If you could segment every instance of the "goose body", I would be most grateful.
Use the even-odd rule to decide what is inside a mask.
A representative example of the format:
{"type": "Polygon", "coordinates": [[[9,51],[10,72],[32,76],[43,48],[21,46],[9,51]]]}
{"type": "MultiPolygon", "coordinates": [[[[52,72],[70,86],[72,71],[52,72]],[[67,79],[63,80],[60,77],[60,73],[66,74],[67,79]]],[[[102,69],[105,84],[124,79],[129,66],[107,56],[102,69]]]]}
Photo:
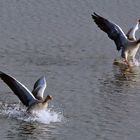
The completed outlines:
{"type": "Polygon", "coordinates": [[[29,113],[33,113],[35,111],[46,110],[44,109],[48,108],[48,101],[53,99],[52,98],[49,94],[46,98],[48,100],[39,100],[38,102],[34,103],[27,108],[27,112],[29,113]]]}
{"type": "Polygon", "coordinates": [[[48,106],[49,99],[50,100],[52,100],[52,96],[48,95],[47,96],[46,98],[43,97],[44,91],[46,87],[46,82],[45,77],[42,77],[38,80],[37,81],[34,86],[33,93],[32,93],[21,83],[13,77],[9,75],[2,72],[0,72],[0,77],[8,86],[20,100],[27,108],[27,112],[29,113],[33,113],[34,111],[45,110],[48,106]],[[35,89],[38,88],[38,90],[35,89]]]}
{"type": "Polygon", "coordinates": [[[114,41],[115,44],[118,51],[122,50],[121,51],[121,57],[125,59],[123,60],[128,64],[126,65],[130,66],[130,60],[133,60],[134,62],[136,54],[139,48],[140,43],[140,39],[136,40],[135,34],[138,29],[138,26],[140,22],[140,20],[138,20],[137,24],[128,31],[127,35],[125,35],[125,34],[121,28],[116,24],[103,17],[99,16],[98,14],[94,13],[92,16],[92,17],[94,21],[100,29],[106,33],[107,33],[109,38],[114,41]]]}

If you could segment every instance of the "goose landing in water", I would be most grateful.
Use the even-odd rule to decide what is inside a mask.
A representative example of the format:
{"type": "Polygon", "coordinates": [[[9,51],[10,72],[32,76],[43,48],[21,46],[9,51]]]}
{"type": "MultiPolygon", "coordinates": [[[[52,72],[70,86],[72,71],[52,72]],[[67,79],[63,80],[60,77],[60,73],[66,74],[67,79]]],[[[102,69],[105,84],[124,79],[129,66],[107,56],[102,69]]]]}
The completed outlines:
{"type": "Polygon", "coordinates": [[[46,87],[46,81],[45,77],[40,77],[42,78],[38,79],[34,85],[34,87],[32,93],[21,83],[13,77],[2,72],[0,72],[0,77],[9,87],[15,94],[20,100],[27,108],[27,112],[29,113],[33,113],[34,111],[45,110],[48,106],[48,101],[51,100],[52,100],[52,96],[48,95],[46,95],[48,96],[44,99],[43,95],[46,87]]]}
{"type": "Polygon", "coordinates": [[[139,48],[140,43],[140,39],[136,40],[135,34],[139,27],[137,26],[140,24],[140,20],[138,20],[136,25],[132,28],[130,29],[126,35],[125,34],[120,27],[116,24],[102,17],[95,13],[92,16],[92,17],[94,21],[98,26],[101,30],[107,33],[109,38],[113,40],[115,43],[118,51],[122,50],[121,51],[121,55],[123,59],[124,57],[124,60],[129,67],[131,66],[130,63],[131,59],[133,61],[135,60],[135,56],[139,48]]]}

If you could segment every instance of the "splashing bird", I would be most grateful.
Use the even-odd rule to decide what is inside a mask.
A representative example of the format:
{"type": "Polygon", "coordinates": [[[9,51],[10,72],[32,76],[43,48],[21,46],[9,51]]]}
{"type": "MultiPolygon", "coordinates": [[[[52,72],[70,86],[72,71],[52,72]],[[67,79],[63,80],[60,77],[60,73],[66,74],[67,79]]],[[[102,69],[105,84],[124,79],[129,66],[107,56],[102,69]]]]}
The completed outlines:
{"type": "Polygon", "coordinates": [[[32,92],[31,92],[21,83],[13,77],[9,75],[2,72],[0,72],[0,77],[8,86],[20,100],[27,108],[27,112],[32,114],[33,113],[36,111],[43,110],[44,110],[48,107],[48,103],[51,99],[52,101],[52,96],[48,95],[47,96],[46,98],[43,97],[46,86],[46,80],[44,76],[40,78],[35,82],[34,87],[32,92]]]}
{"type": "Polygon", "coordinates": [[[140,24],[140,20],[138,20],[136,25],[130,29],[126,35],[125,34],[121,28],[116,24],[103,17],[102,17],[94,12],[94,13],[95,14],[91,15],[94,21],[100,29],[106,33],[107,33],[108,37],[112,40],[113,40],[116,45],[117,50],[120,51],[121,49],[121,56],[124,60],[124,61],[129,67],[131,66],[130,63],[131,59],[133,62],[135,59],[136,54],[139,48],[140,43],[140,39],[137,40],[135,36],[135,34],[139,27],[137,26],[140,24]]]}

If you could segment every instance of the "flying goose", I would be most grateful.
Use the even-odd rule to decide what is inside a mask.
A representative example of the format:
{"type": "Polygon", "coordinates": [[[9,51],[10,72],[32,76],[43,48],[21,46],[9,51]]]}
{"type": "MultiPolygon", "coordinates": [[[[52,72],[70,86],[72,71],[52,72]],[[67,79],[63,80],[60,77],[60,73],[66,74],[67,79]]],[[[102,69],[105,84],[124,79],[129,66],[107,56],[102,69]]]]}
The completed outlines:
{"type": "Polygon", "coordinates": [[[34,111],[45,110],[48,106],[48,101],[51,100],[52,100],[52,96],[48,95],[47,96],[46,98],[43,98],[44,91],[46,87],[46,82],[45,77],[40,77],[42,78],[38,79],[34,85],[33,91],[32,92],[34,93],[32,93],[21,83],[13,77],[0,71],[0,77],[9,87],[15,94],[20,100],[27,108],[27,112],[29,113],[33,113],[34,111]]]}
{"type": "Polygon", "coordinates": [[[121,51],[121,57],[125,59],[124,60],[129,67],[130,67],[130,60],[135,60],[135,56],[139,48],[140,43],[140,39],[136,40],[135,35],[136,30],[138,29],[138,25],[140,22],[140,20],[138,20],[137,25],[130,29],[128,33],[127,34],[126,36],[125,34],[120,27],[116,24],[103,17],[100,16],[94,12],[94,13],[95,14],[91,15],[94,21],[98,26],[101,30],[107,33],[109,38],[113,40],[114,40],[115,43],[118,51],[122,50],[121,51]]]}

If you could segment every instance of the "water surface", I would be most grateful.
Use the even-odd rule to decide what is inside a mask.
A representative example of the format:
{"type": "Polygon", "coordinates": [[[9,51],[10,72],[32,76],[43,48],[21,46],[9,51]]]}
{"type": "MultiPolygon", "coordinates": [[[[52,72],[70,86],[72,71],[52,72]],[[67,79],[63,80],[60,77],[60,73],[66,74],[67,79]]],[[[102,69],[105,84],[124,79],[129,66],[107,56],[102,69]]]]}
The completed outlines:
{"type": "MultiPolygon", "coordinates": [[[[1,70],[15,77],[24,84],[31,90],[35,81],[42,75],[46,76],[48,86],[44,95],[51,94],[54,98],[49,107],[50,112],[46,111],[44,116],[37,119],[25,117],[16,107],[20,104],[17,98],[11,91],[1,80],[0,85],[0,102],[9,104],[13,107],[13,111],[9,110],[12,108],[1,108],[0,113],[0,131],[1,139],[6,140],[16,139],[20,140],[24,139],[33,140],[31,139],[41,140],[45,139],[56,140],[113,140],[123,139],[132,140],[132,139],[139,140],[140,138],[139,132],[140,128],[140,72],[139,67],[135,67],[130,70],[113,65],[113,59],[119,56],[115,49],[115,45],[112,41],[108,39],[107,35],[98,29],[91,18],[91,13],[94,11],[112,20],[121,26],[125,32],[134,24],[139,16],[139,10],[140,0],[126,0],[122,1],[120,0],[112,1],[106,0],[102,1],[86,0],[50,0],[52,1],[44,0],[23,0],[0,0],[0,66],[1,70]]],[[[139,31],[136,36],[140,36],[139,31]]],[[[136,56],[139,60],[139,55],[136,56]]]]}

